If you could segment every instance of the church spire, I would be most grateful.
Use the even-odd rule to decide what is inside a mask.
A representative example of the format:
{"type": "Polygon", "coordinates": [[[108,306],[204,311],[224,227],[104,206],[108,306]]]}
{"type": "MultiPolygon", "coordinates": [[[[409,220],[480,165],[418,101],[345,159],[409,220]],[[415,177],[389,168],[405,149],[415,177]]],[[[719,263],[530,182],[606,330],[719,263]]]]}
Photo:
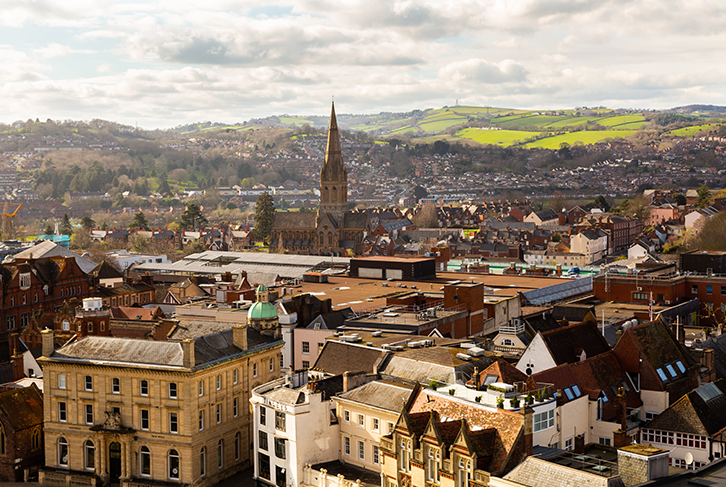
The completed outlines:
{"type": "Polygon", "coordinates": [[[341,147],[336,115],[335,111],[334,102],[332,102],[327,142],[325,159],[322,171],[326,180],[332,180],[334,175],[339,173],[345,171],[342,155],[341,147]]]}
{"type": "Polygon", "coordinates": [[[348,185],[347,172],[343,161],[340,138],[335,111],[334,102],[331,107],[331,112],[325,159],[320,172],[320,201],[317,220],[319,224],[323,215],[328,214],[338,222],[342,222],[343,217],[348,208],[348,198],[347,191],[348,185]]]}

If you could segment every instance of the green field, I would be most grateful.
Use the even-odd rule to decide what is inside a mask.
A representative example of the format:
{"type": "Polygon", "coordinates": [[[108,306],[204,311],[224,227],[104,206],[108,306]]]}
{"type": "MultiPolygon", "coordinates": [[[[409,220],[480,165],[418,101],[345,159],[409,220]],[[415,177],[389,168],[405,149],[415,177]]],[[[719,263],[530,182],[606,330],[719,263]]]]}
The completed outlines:
{"type": "Polygon", "coordinates": [[[419,132],[419,128],[412,126],[408,125],[403,127],[390,131],[390,134],[394,134],[415,133],[419,132]]]}
{"type": "Polygon", "coordinates": [[[437,132],[445,130],[455,125],[463,123],[467,121],[467,117],[462,116],[451,112],[442,112],[426,117],[416,124],[425,132],[437,132]]]}
{"type": "Polygon", "coordinates": [[[491,120],[492,123],[501,124],[499,123],[507,122],[513,120],[519,119],[525,117],[530,117],[529,112],[525,112],[521,113],[518,113],[510,115],[498,117],[491,120]]]}
{"type": "Polygon", "coordinates": [[[604,118],[597,122],[604,126],[609,126],[611,127],[626,124],[636,122],[642,122],[646,119],[640,114],[636,114],[634,115],[630,115],[616,116],[604,118]]]}
{"type": "Polygon", "coordinates": [[[603,118],[601,117],[590,116],[590,117],[581,116],[579,117],[571,117],[561,118],[557,121],[546,125],[546,129],[553,129],[560,128],[568,126],[576,126],[590,122],[596,123],[603,118]]]}
{"type": "Polygon", "coordinates": [[[670,131],[668,134],[679,136],[693,136],[699,132],[709,130],[714,127],[723,125],[719,123],[715,123],[713,124],[705,124],[686,127],[670,131]]]}
{"type": "Polygon", "coordinates": [[[284,124],[291,125],[301,126],[307,124],[312,125],[315,123],[311,121],[302,117],[287,117],[281,116],[277,118],[279,118],[280,122],[284,124]]]}
{"type": "Polygon", "coordinates": [[[485,130],[474,128],[468,128],[457,132],[456,137],[470,139],[478,143],[505,146],[510,146],[516,141],[522,141],[536,135],[536,132],[509,130],[485,130]]]}
{"type": "Polygon", "coordinates": [[[636,133],[632,130],[610,130],[608,131],[586,131],[574,132],[545,138],[523,145],[526,148],[534,148],[559,149],[562,143],[566,143],[571,145],[577,142],[581,142],[586,145],[593,144],[608,138],[623,137],[636,133]]]}
{"type": "Polygon", "coordinates": [[[558,121],[562,119],[562,117],[558,116],[536,115],[538,116],[532,116],[522,117],[504,122],[500,122],[497,124],[509,128],[517,128],[531,126],[541,128],[558,121]]]}

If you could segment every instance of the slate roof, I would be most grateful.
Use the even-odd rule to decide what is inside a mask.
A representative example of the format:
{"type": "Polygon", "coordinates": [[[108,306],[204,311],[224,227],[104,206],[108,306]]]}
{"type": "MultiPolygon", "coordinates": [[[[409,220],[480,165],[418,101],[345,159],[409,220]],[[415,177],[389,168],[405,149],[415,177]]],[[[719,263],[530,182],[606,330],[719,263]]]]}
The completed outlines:
{"type": "Polygon", "coordinates": [[[356,315],[349,306],[346,308],[319,315],[308,324],[305,328],[310,329],[321,329],[334,330],[343,324],[345,320],[356,315]]]}
{"type": "Polygon", "coordinates": [[[90,275],[99,279],[123,278],[123,274],[105,260],[98,264],[95,268],[89,272],[89,276],[90,275]]]}
{"type": "Polygon", "coordinates": [[[547,345],[554,359],[557,364],[570,363],[579,361],[579,354],[584,350],[586,357],[591,357],[609,351],[610,347],[594,323],[590,321],[575,324],[542,333],[542,337],[547,345]]]}
{"type": "MultiPolygon", "coordinates": [[[[614,418],[616,414],[617,389],[625,383],[630,390],[626,394],[626,404],[629,409],[636,408],[642,405],[642,401],[620,364],[614,352],[609,351],[579,362],[563,364],[532,375],[529,379],[531,387],[538,383],[553,384],[554,390],[563,390],[576,384],[583,395],[588,395],[590,401],[596,401],[603,393],[608,400],[603,406],[603,416],[606,421],[614,418]]],[[[564,402],[570,400],[565,393],[561,397],[564,402]]]]}
{"type": "Polygon", "coordinates": [[[707,436],[714,436],[725,431],[726,425],[726,383],[723,379],[719,379],[713,383],[707,384],[683,396],[645,426],[652,429],[685,433],[707,436]],[[709,387],[713,392],[720,393],[712,399],[706,401],[700,391],[709,387]]]}
{"type": "MultiPolygon", "coordinates": [[[[696,365],[696,361],[691,356],[681,345],[677,343],[671,333],[661,321],[654,321],[645,323],[628,328],[625,332],[621,340],[626,336],[629,337],[640,352],[654,369],[662,367],[667,363],[674,363],[678,360],[682,360],[686,368],[696,365]]],[[[618,345],[614,348],[617,352],[618,345]]]]}
{"type": "Polygon", "coordinates": [[[394,384],[383,381],[373,381],[338,395],[340,398],[397,413],[401,411],[402,406],[409,398],[413,390],[413,386],[406,386],[402,384],[394,384]]]}
{"type": "MultiPolygon", "coordinates": [[[[107,337],[88,336],[72,342],[57,350],[50,357],[54,359],[67,359],[100,364],[113,364],[179,367],[183,367],[183,354],[181,342],[166,341],[168,342],[107,337]]],[[[224,358],[242,352],[233,343],[233,334],[232,329],[197,337],[194,341],[195,366],[197,366],[224,358]]],[[[248,342],[247,349],[253,349],[259,346],[276,342],[274,338],[262,334],[252,328],[248,328],[247,333],[248,342]]]]}
{"type": "Polygon", "coordinates": [[[563,486],[594,487],[623,487],[624,483],[620,477],[606,477],[596,474],[576,469],[533,457],[528,457],[504,477],[504,479],[529,487],[559,487],[563,486]]]}
{"type": "Polygon", "coordinates": [[[307,228],[312,229],[316,228],[316,224],[317,214],[314,212],[281,212],[279,211],[275,213],[272,228],[295,228],[293,229],[302,228],[307,228]]]}
{"type": "Polygon", "coordinates": [[[13,427],[16,432],[31,427],[42,424],[43,420],[43,404],[42,397],[36,386],[32,385],[28,387],[13,389],[0,393],[0,409],[5,417],[13,427]]]}
{"type": "Polygon", "coordinates": [[[343,226],[345,228],[350,228],[365,229],[369,221],[368,213],[349,212],[351,211],[345,213],[344,217],[343,226]]]}
{"type": "Polygon", "coordinates": [[[64,359],[71,359],[109,363],[120,363],[181,367],[183,362],[183,355],[181,343],[91,336],[83,338],[70,343],[52,353],[51,358],[64,359]]]}
{"type": "Polygon", "coordinates": [[[540,220],[543,221],[547,221],[555,219],[559,219],[557,214],[554,210],[550,209],[546,209],[535,213],[540,220]]]}
{"type": "Polygon", "coordinates": [[[312,368],[316,370],[324,371],[336,375],[341,374],[347,371],[352,372],[357,372],[362,371],[369,372],[373,371],[374,365],[381,364],[390,352],[370,347],[340,342],[332,340],[327,340],[316,361],[312,368]]]}
{"type": "Polygon", "coordinates": [[[714,367],[718,377],[726,379],[726,333],[718,337],[713,337],[703,342],[699,346],[699,348],[714,350],[714,367]]]}
{"type": "Polygon", "coordinates": [[[78,265],[85,274],[89,272],[97,266],[94,262],[48,240],[45,240],[15,255],[15,260],[28,259],[40,259],[46,257],[73,257],[78,265]]]}
{"type": "Polygon", "coordinates": [[[168,339],[178,341],[186,339],[192,339],[212,333],[215,333],[230,329],[235,325],[245,323],[227,322],[220,322],[208,320],[196,319],[181,319],[178,324],[169,334],[168,339]]]}

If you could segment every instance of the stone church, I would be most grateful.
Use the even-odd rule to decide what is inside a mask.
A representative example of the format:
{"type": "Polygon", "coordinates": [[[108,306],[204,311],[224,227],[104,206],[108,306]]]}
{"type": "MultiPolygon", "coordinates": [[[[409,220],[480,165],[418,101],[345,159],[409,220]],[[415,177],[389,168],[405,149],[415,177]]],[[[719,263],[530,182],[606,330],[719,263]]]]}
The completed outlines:
{"type": "Polygon", "coordinates": [[[333,104],[331,112],[325,159],[320,174],[320,201],[317,213],[309,212],[276,212],[272,227],[270,248],[272,252],[285,252],[299,254],[346,255],[350,249],[356,254],[361,254],[363,238],[370,233],[370,220],[367,212],[348,211],[348,191],[347,172],[343,161],[340,138],[333,104]]]}

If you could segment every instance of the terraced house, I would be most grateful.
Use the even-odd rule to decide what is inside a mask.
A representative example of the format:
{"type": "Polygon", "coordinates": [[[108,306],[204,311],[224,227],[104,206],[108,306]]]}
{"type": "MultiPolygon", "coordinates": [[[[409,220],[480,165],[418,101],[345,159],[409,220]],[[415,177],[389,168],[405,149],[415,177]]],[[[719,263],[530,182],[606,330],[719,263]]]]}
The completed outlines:
{"type": "Polygon", "coordinates": [[[76,339],[53,351],[53,330],[43,331],[43,356],[39,360],[44,366],[45,388],[44,406],[45,468],[39,473],[42,485],[103,485],[118,484],[124,487],[184,485],[210,486],[250,465],[250,446],[249,390],[278,376],[282,341],[247,326],[237,325],[232,329],[175,342],[152,341],[93,336],[76,339]]]}

